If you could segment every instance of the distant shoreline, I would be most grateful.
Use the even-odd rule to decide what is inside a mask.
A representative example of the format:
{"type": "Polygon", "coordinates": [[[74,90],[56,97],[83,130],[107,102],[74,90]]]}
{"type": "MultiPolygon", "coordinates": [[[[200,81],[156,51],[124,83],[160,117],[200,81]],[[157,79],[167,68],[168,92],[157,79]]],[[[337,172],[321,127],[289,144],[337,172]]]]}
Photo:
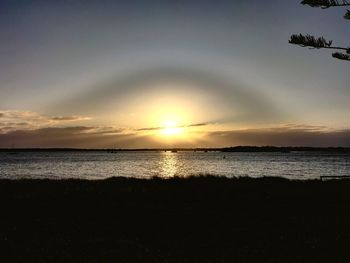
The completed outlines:
{"type": "Polygon", "coordinates": [[[89,152],[93,151],[104,152],[131,152],[152,151],[156,152],[163,151],[190,151],[213,152],[280,152],[284,153],[295,152],[321,152],[344,153],[350,153],[350,147],[288,147],[266,146],[236,146],[234,147],[210,148],[144,148],[127,149],[119,148],[92,149],[76,148],[0,148],[0,152],[55,152],[74,151],[89,152]]]}

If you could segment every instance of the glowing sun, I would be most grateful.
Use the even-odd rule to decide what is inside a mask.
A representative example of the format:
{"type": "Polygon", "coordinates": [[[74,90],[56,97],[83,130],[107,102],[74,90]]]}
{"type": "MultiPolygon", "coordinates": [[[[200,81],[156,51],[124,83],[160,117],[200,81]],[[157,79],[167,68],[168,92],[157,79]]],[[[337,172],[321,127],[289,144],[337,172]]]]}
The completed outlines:
{"type": "Polygon", "coordinates": [[[183,132],[183,128],[178,126],[177,122],[173,120],[167,120],[163,122],[163,128],[161,129],[161,133],[165,135],[178,135],[182,133],[183,132]]]}

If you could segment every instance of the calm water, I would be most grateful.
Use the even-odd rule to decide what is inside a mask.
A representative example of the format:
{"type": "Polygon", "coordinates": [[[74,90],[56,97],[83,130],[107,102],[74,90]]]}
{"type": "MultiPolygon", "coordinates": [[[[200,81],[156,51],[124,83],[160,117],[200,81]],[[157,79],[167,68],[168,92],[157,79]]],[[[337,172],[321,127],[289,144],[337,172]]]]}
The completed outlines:
{"type": "Polygon", "coordinates": [[[0,153],[0,178],[18,179],[23,178],[48,178],[52,179],[73,178],[100,179],[114,176],[137,177],[151,177],[156,176],[165,177],[207,174],[219,175],[231,177],[244,176],[256,177],[267,176],[279,176],[296,179],[311,179],[318,178],[322,175],[333,175],[337,176],[350,175],[350,154],[312,153],[301,152],[289,153],[232,153],[210,152],[120,152],[116,153],[98,152],[23,152],[14,154],[6,153],[0,153]]]}

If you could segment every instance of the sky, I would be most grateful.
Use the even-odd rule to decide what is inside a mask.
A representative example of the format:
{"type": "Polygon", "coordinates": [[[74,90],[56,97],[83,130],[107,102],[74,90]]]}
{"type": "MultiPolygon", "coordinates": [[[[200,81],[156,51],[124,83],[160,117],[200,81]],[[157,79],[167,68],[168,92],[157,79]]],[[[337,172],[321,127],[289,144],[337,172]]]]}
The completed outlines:
{"type": "Polygon", "coordinates": [[[0,148],[22,147],[132,148],[185,147],[219,147],[241,145],[312,146],[350,146],[350,115],[349,63],[332,58],[328,50],[312,50],[288,44],[289,36],[296,33],[307,33],[332,39],[337,46],[348,46],[350,26],[343,16],[346,10],[342,8],[319,9],[301,5],[299,0],[206,1],[184,0],[67,1],[26,1],[0,1],[0,148]]]}

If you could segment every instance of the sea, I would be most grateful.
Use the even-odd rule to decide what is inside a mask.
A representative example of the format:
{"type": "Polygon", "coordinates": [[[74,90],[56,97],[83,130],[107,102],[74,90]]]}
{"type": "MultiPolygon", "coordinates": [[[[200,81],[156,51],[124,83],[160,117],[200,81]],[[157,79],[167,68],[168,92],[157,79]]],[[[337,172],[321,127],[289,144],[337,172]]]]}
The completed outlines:
{"type": "Polygon", "coordinates": [[[350,176],[350,154],[322,152],[292,152],[288,153],[276,152],[259,153],[249,152],[180,151],[176,152],[166,151],[51,151],[16,152],[0,152],[0,178],[13,179],[66,179],[70,178],[94,180],[114,177],[153,178],[151,177],[171,178],[176,176],[183,177],[202,175],[210,175],[230,177],[281,177],[300,180],[318,179],[322,176],[350,176]]]}

